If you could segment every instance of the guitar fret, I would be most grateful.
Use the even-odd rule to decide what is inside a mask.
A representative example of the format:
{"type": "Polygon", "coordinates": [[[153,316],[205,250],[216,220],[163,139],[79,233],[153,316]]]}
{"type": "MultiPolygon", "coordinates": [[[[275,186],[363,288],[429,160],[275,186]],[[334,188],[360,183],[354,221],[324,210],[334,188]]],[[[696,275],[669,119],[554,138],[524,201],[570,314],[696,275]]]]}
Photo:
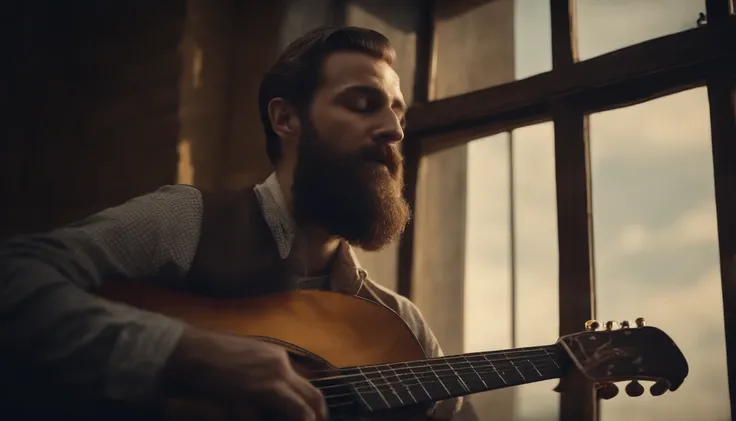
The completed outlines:
{"type": "Polygon", "coordinates": [[[487,355],[483,355],[484,358],[493,370],[492,374],[494,374],[502,381],[504,385],[508,384],[504,376],[502,371],[497,370],[493,363],[489,360],[488,359],[487,355]]]}
{"type": "Polygon", "coordinates": [[[427,398],[432,399],[432,395],[430,393],[426,388],[424,384],[414,371],[412,367],[407,363],[403,363],[409,371],[414,378],[410,380],[411,382],[407,387],[410,391],[412,386],[419,386],[423,392],[427,395],[427,398]]]}
{"type": "Polygon", "coordinates": [[[431,400],[439,400],[448,396],[448,391],[438,375],[431,365],[432,361],[420,361],[418,362],[407,363],[410,367],[414,375],[419,381],[421,386],[431,400]]]}
{"type": "Polygon", "coordinates": [[[503,354],[510,362],[512,366],[516,369],[517,373],[521,376],[522,380],[526,381],[526,379],[523,374],[516,365],[515,361],[511,359],[510,360],[508,356],[505,351],[503,354]]]}
{"type": "Polygon", "coordinates": [[[355,383],[354,390],[368,411],[396,408],[418,403],[443,400],[453,396],[460,396],[558,377],[561,369],[556,361],[555,349],[551,347],[534,347],[484,353],[475,353],[416,361],[382,365],[359,367],[345,370],[357,370],[365,380],[355,383]]]}
{"type": "Polygon", "coordinates": [[[432,372],[438,381],[439,383],[444,389],[447,393],[449,395],[451,394],[447,387],[440,377],[437,374],[432,366],[432,362],[428,363],[429,368],[432,372]]]}
{"type": "Polygon", "coordinates": [[[469,364],[470,368],[475,376],[477,376],[478,380],[480,380],[484,388],[488,388],[487,384],[480,375],[473,365],[471,361],[469,361],[467,357],[463,357],[464,360],[469,364]]]}
{"type": "Polygon", "coordinates": [[[400,405],[403,405],[403,401],[398,393],[394,387],[394,384],[388,379],[385,376],[380,368],[381,367],[376,367],[376,371],[380,376],[382,381],[378,384],[385,390],[386,385],[390,391],[392,395],[398,399],[400,405]]]}
{"type": "Polygon", "coordinates": [[[418,402],[411,390],[405,383],[404,379],[399,375],[393,367],[389,365],[388,367],[392,372],[394,376],[393,382],[397,383],[400,390],[406,390],[411,399],[412,403],[418,403],[418,402]]]}
{"type": "MultiPolygon", "coordinates": [[[[447,371],[447,377],[450,377],[449,381],[449,385],[447,388],[451,394],[464,394],[470,392],[468,387],[463,378],[462,371],[461,373],[462,368],[458,367],[456,368],[452,363],[448,361],[444,361],[444,365],[447,366],[446,373],[447,371]],[[458,388],[457,391],[453,391],[455,385],[459,386],[459,390],[458,388]]],[[[446,380],[445,384],[448,385],[448,380],[446,380]]],[[[461,362],[456,365],[462,364],[461,362]]]]}
{"type": "Polygon", "coordinates": [[[539,377],[542,377],[542,374],[535,364],[530,360],[524,360],[526,361],[530,364],[539,377]]]}
{"type": "Polygon", "coordinates": [[[470,357],[464,357],[465,362],[468,364],[469,370],[464,377],[465,383],[474,391],[481,391],[489,389],[489,385],[493,385],[497,383],[496,379],[488,378],[494,375],[493,369],[488,367],[488,364],[483,356],[474,356],[470,357]]]}
{"type": "Polygon", "coordinates": [[[362,389],[361,387],[357,387],[356,391],[368,408],[369,410],[373,411],[379,409],[388,409],[392,407],[385,395],[376,385],[373,380],[376,378],[368,375],[372,373],[366,371],[367,369],[358,367],[357,370],[364,376],[365,380],[370,387],[367,391],[362,389]]]}

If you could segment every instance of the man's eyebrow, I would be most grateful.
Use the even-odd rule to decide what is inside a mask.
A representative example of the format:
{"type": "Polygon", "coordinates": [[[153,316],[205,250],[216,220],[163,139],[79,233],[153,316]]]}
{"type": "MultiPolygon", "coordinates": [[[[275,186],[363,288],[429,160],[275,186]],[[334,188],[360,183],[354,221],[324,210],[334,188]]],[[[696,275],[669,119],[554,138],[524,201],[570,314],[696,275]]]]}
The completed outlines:
{"type": "MultiPolygon", "coordinates": [[[[385,97],[385,93],[380,89],[374,86],[368,85],[353,85],[344,89],[340,94],[345,94],[353,92],[356,92],[368,95],[374,95],[378,94],[385,97]]],[[[397,109],[403,114],[407,113],[408,108],[407,104],[403,100],[396,98],[394,98],[391,105],[393,109],[397,109]]]]}

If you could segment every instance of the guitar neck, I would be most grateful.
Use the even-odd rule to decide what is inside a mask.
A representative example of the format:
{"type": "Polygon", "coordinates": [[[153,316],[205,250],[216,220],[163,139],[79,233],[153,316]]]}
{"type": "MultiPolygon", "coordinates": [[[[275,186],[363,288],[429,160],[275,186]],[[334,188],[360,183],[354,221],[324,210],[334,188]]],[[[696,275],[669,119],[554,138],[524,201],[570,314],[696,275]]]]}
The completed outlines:
{"type": "Polygon", "coordinates": [[[339,370],[339,374],[329,378],[315,380],[315,384],[322,389],[330,406],[348,405],[348,400],[356,401],[364,410],[373,411],[396,409],[412,405],[439,401],[445,399],[546,380],[560,377],[568,363],[565,352],[557,345],[512,349],[499,351],[463,354],[409,362],[344,368],[339,370]],[[339,396],[344,397],[344,403],[340,402],[339,396]],[[339,388],[343,393],[336,393],[339,388]]]}

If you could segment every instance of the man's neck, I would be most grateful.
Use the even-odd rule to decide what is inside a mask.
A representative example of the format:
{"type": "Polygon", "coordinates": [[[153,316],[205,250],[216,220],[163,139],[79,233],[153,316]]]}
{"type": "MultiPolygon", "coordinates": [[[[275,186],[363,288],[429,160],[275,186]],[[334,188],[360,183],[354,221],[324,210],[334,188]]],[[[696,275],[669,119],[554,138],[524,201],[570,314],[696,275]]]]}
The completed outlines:
{"type": "MultiPolygon", "coordinates": [[[[309,224],[301,224],[299,228],[301,260],[303,264],[304,271],[303,275],[312,276],[317,276],[329,273],[332,261],[340,245],[340,239],[330,235],[321,227],[309,224]]],[[[275,172],[288,211],[293,217],[294,211],[292,192],[293,174],[287,172],[283,169],[277,168],[275,172]]]]}
{"type": "Polygon", "coordinates": [[[306,226],[300,226],[299,229],[301,241],[300,256],[303,263],[304,275],[309,276],[318,276],[328,274],[331,268],[332,263],[340,244],[339,238],[327,236],[321,228],[306,226]]]}

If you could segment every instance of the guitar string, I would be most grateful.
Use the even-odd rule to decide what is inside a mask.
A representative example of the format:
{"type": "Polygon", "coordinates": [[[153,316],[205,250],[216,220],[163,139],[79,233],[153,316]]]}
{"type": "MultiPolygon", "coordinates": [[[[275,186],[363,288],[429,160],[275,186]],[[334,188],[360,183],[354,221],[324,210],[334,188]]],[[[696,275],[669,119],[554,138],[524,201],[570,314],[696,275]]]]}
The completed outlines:
{"type": "MultiPolygon", "coordinates": [[[[523,374],[514,370],[518,368],[532,368],[539,372],[531,375],[541,375],[541,370],[547,370],[560,369],[553,361],[549,361],[547,365],[543,363],[537,364],[531,363],[524,365],[492,366],[486,366],[479,369],[470,367],[458,370],[452,370],[454,373],[443,373],[440,375],[432,372],[432,376],[425,379],[413,378],[413,376],[407,376],[403,379],[398,376],[394,376],[396,380],[385,378],[374,378],[370,379],[371,383],[367,380],[338,385],[331,385],[324,387],[318,387],[322,390],[334,388],[339,386],[346,387],[352,386],[356,392],[363,390],[374,390],[378,388],[373,385],[380,386],[388,386],[385,391],[391,391],[393,385],[412,386],[420,386],[425,383],[424,380],[435,381],[439,378],[448,379],[456,379],[460,376],[475,374],[483,374],[494,373],[500,376],[508,376],[507,371],[512,375],[518,374],[523,377],[523,374]],[[415,383],[409,383],[414,380],[418,381],[415,383]]],[[[446,372],[451,370],[443,370],[446,372]]]]}
{"type": "Polygon", "coordinates": [[[443,375],[450,372],[451,376],[455,374],[472,374],[480,370],[489,368],[497,370],[504,369],[528,368],[530,366],[534,368],[548,362],[557,363],[546,359],[542,359],[538,358],[510,364],[492,364],[488,363],[484,364],[479,363],[471,366],[463,367],[447,368],[417,372],[410,372],[380,375],[380,376],[369,377],[367,374],[382,374],[380,373],[364,373],[363,375],[357,374],[358,380],[335,384],[321,385],[315,385],[322,390],[332,389],[347,386],[358,387],[378,381],[385,381],[386,377],[390,377],[399,380],[399,382],[409,380],[419,380],[420,376],[431,379],[435,377],[439,374],[443,375]]]}
{"type": "MultiPolygon", "coordinates": [[[[470,366],[457,369],[451,368],[414,373],[392,374],[386,375],[400,381],[407,380],[419,379],[419,376],[428,375],[432,377],[425,377],[432,379],[439,374],[443,375],[448,374],[452,375],[457,374],[472,374],[479,370],[490,369],[496,370],[503,369],[527,368],[530,367],[534,368],[548,365],[547,363],[551,363],[559,367],[555,361],[537,359],[526,361],[520,364],[509,364],[505,365],[497,364],[487,364],[474,366],[470,366]]],[[[323,390],[346,386],[359,387],[374,381],[385,381],[386,376],[378,377],[371,377],[363,375],[361,380],[335,384],[316,386],[323,390]]],[[[379,374],[377,373],[368,373],[371,374],[379,374]]]]}
{"type": "MultiPolygon", "coordinates": [[[[333,372],[360,371],[357,373],[343,374],[311,379],[312,382],[332,380],[342,380],[354,377],[360,378],[366,374],[386,374],[393,375],[395,370],[402,370],[410,374],[431,374],[435,367],[442,367],[443,370],[453,366],[452,360],[458,361],[462,364],[468,364],[467,356],[454,356],[429,360],[423,360],[421,365],[409,365],[413,363],[394,363],[366,366],[342,368],[330,370],[333,372]],[[416,371],[414,369],[426,369],[430,370],[416,371]],[[368,369],[376,369],[376,371],[365,371],[368,369]]],[[[551,358],[556,354],[541,350],[539,351],[527,351],[530,355],[518,355],[511,358],[506,357],[492,358],[489,359],[486,355],[472,355],[475,356],[483,356],[485,359],[473,362],[483,364],[509,362],[516,360],[520,360],[524,361],[530,359],[547,358],[551,358]]],[[[329,370],[320,370],[314,372],[324,372],[329,370]]]]}
{"type": "MultiPolygon", "coordinates": [[[[400,385],[408,391],[409,386],[422,386],[424,391],[430,401],[441,400],[447,398],[433,398],[426,389],[425,390],[423,385],[440,383],[446,389],[446,385],[442,380],[447,380],[457,377],[453,375],[443,375],[425,382],[410,384],[406,384],[402,382],[396,382],[377,385],[384,386],[389,385],[389,389],[378,390],[378,388],[370,387],[370,391],[361,392],[353,393],[347,393],[326,395],[325,400],[327,401],[345,397],[350,397],[350,401],[336,402],[326,402],[329,409],[345,406],[353,405],[357,402],[356,397],[363,399],[364,397],[374,395],[381,395],[382,399],[386,400],[386,396],[384,392],[392,394],[398,398],[401,405],[410,405],[419,403],[424,400],[418,400],[412,396],[412,401],[407,404],[403,402],[394,388],[390,386],[392,384],[400,385]]],[[[496,369],[491,369],[485,370],[478,370],[473,374],[487,374],[494,373],[500,375],[496,369]]],[[[536,368],[541,372],[553,369],[551,365],[547,368],[541,367],[536,368]]]]}
{"type": "MultiPolygon", "coordinates": [[[[552,369],[552,363],[556,368],[560,368],[555,361],[548,358],[535,358],[537,365],[530,359],[527,364],[515,365],[514,363],[495,366],[491,363],[486,363],[479,369],[474,366],[467,367],[457,370],[451,368],[447,369],[435,370],[434,372],[426,371],[420,374],[431,374],[435,377],[422,381],[416,376],[411,373],[392,376],[398,381],[390,381],[385,378],[380,379],[363,376],[365,380],[335,385],[329,385],[318,387],[322,390],[340,387],[352,386],[359,397],[363,398],[367,395],[379,394],[385,399],[384,393],[398,394],[392,386],[396,385],[405,388],[409,391],[408,386],[423,386],[439,382],[442,386],[446,387],[442,379],[456,379],[464,374],[475,374],[484,382],[480,374],[496,373],[503,381],[505,375],[498,370],[511,371],[516,370],[523,377],[518,368],[526,368],[530,365],[541,374],[542,370],[546,371],[552,369]],[[407,383],[407,378],[409,382],[416,379],[416,382],[407,383]],[[449,371],[454,373],[443,374],[449,371]]],[[[325,399],[332,399],[344,397],[346,393],[341,393],[326,394],[325,399]]],[[[354,404],[353,400],[346,404],[354,404]]]]}
{"type": "MultiPolygon", "coordinates": [[[[498,359],[495,359],[491,361],[510,360],[509,355],[515,355],[520,358],[522,357],[515,354],[529,353],[536,354],[534,353],[544,352],[553,356],[554,352],[550,352],[550,350],[557,349],[555,345],[550,346],[536,347],[521,348],[505,351],[486,351],[478,352],[456,355],[439,357],[422,360],[419,362],[437,363],[442,364],[447,361],[458,360],[466,360],[467,358],[478,357],[482,357],[486,359],[490,356],[495,357],[503,354],[504,356],[498,359]]],[[[381,367],[389,365],[406,364],[403,362],[396,362],[398,363],[382,364],[364,365],[359,367],[364,369],[368,368],[381,367]]],[[[315,374],[333,372],[341,370],[341,369],[331,368],[333,369],[323,369],[311,371],[315,374]]],[[[428,365],[416,366],[414,367],[424,367],[428,365]]]]}

